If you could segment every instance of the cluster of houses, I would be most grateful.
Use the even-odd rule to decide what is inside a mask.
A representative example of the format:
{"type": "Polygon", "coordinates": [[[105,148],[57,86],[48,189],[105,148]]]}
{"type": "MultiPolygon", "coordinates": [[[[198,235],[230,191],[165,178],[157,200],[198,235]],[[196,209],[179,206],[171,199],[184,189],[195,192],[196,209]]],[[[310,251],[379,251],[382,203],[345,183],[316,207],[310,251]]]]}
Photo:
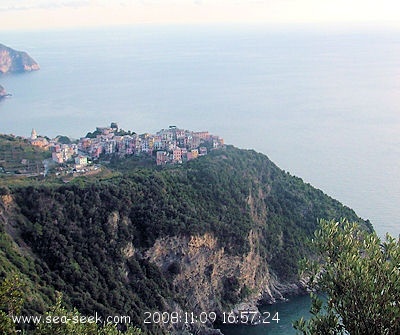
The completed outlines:
{"type": "MultiPolygon", "coordinates": [[[[52,156],[52,160],[57,163],[60,164],[68,162],[74,160],[76,165],[81,165],[78,163],[81,155],[79,155],[78,144],[74,143],[66,143],[64,144],[59,142],[59,137],[51,140],[45,137],[38,136],[36,130],[32,128],[31,136],[29,140],[31,145],[43,148],[44,149],[50,149],[52,156]]],[[[86,159],[86,166],[87,164],[87,157],[86,159]]]]}
{"type": "Polygon", "coordinates": [[[222,147],[224,143],[223,139],[217,136],[211,134],[207,131],[197,132],[180,129],[175,126],[171,126],[167,129],[162,129],[154,135],[147,133],[139,135],[135,133],[123,131],[119,129],[116,123],[111,123],[110,127],[97,127],[95,132],[89,134],[85,137],[81,138],[77,143],[66,143],[62,144],[58,139],[48,140],[42,137],[38,137],[35,130],[32,130],[30,141],[32,145],[37,146],[50,148],[52,155],[52,160],[59,164],[65,163],[74,159],[76,168],[80,168],[87,165],[89,160],[94,160],[98,159],[104,155],[117,155],[123,157],[131,155],[138,155],[142,153],[155,156],[157,165],[161,165],[181,163],[207,154],[210,149],[216,149],[222,147]]]}

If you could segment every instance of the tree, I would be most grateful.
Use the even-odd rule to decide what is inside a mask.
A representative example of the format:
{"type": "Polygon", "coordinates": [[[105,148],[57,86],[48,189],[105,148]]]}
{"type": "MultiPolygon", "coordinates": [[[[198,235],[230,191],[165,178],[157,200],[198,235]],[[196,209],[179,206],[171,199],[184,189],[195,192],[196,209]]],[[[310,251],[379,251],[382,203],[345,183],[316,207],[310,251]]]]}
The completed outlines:
{"type": "Polygon", "coordinates": [[[71,139],[69,137],[60,135],[59,137],[58,135],[58,143],[63,144],[71,144],[71,139]]]}
{"type": "Polygon", "coordinates": [[[122,332],[118,330],[117,325],[112,323],[108,323],[103,325],[98,325],[95,321],[94,316],[90,317],[83,316],[76,309],[68,310],[62,306],[62,295],[58,294],[55,305],[50,308],[42,318],[46,322],[41,322],[38,324],[34,333],[36,335],[57,335],[55,334],[64,335],[138,335],[142,334],[141,330],[135,327],[128,326],[126,331],[122,332]]]}
{"type": "Polygon", "coordinates": [[[302,318],[294,323],[294,328],[298,330],[303,334],[353,334],[357,335],[380,334],[400,334],[400,240],[396,240],[388,234],[384,242],[374,233],[368,233],[356,224],[343,220],[339,222],[320,220],[320,229],[316,231],[312,244],[316,248],[317,259],[303,262],[304,275],[309,276],[311,288],[318,289],[326,294],[327,298],[325,303],[314,294],[312,298],[313,302],[311,310],[312,318],[306,321],[302,318]]]}
{"type": "Polygon", "coordinates": [[[23,284],[18,275],[10,275],[3,280],[0,285],[0,334],[17,334],[16,325],[12,320],[12,316],[18,316],[21,310],[23,303],[23,296],[22,289],[24,285],[23,284]]]}
{"type": "MultiPolygon", "coordinates": [[[[41,321],[37,324],[32,332],[24,332],[24,334],[45,335],[138,335],[142,334],[140,329],[127,324],[124,332],[119,331],[115,323],[100,324],[95,323],[95,319],[81,315],[76,309],[68,310],[62,306],[62,295],[58,294],[55,304],[43,315],[38,317],[41,321]]],[[[19,318],[24,301],[24,293],[23,291],[24,285],[18,275],[14,274],[4,278],[0,284],[0,334],[4,334],[8,335],[20,333],[16,328],[16,324],[13,320],[14,317],[19,318]]]]}

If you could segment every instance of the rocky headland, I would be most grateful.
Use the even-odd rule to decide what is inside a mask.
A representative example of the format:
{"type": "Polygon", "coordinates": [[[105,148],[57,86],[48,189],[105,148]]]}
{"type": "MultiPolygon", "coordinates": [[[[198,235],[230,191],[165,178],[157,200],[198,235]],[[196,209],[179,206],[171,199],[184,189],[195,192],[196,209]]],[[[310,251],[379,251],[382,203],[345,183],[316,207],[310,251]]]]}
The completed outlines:
{"type": "Polygon", "coordinates": [[[38,63],[24,51],[18,51],[8,47],[0,43],[0,74],[10,73],[27,72],[35,71],[41,69],[38,63]]]}
{"type": "Polygon", "coordinates": [[[89,178],[77,178],[67,184],[33,179],[18,187],[13,184],[0,183],[0,238],[4,243],[4,252],[0,254],[0,261],[6,274],[12,270],[25,279],[32,297],[22,308],[25,313],[42,312],[52,299],[57,289],[68,303],[89,316],[97,311],[103,315],[123,314],[132,316],[131,323],[140,327],[145,334],[157,335],[162,334],[220,334],[217,323],[213,325],[210,319],[192,323],[187,316],[198,317],[213,314],[220,323],[226,313],[257,312],[257,305],[273,303],[305,292],[304,278],[298,275],[299,259],[314,256],[306,241],[313,235],[319,218],[345,217],[358,222],[366,228],[372,230],[370,223],[358,218],[354,212],[310,185],[280,169],[264,155],[252,151],[226,146],[182,165],[172,165],[165,168],[155,167],[126,169],[127,160],[123,160],[124,169],[120,170],[116,164],[107,166],[114,169],[106,175],[89,178]],[[161,312],[174,317],[175,323],[145,322],[145,311],[153,316],[161,312]]]}
{"type": "Polygon", "coordinates": [[[5,89],[1,84],[0,87],[0,99],[8,95],[7,94],[7,93],[5,89]]]}

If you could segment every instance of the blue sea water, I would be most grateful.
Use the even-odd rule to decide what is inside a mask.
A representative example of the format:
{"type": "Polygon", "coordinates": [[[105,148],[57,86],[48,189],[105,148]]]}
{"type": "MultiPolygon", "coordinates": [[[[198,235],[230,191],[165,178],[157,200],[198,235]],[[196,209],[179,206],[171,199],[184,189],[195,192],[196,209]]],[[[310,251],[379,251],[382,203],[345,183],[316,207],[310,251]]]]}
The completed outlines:
{"type": "MultiPolygon", "coordinates": [[[[265,27],[201,26],[134,26],[106,29],[22,32],[1,32],[0,42],[19,50],[25,50],[40,63],[41,71],[26,74],[1,76],[0,82],[13,96],[0,102],[0,132],[28,136],[34,127],[39,134],[50,136],[62,134],[78,138],[95,128],[116,121],[122,128],[139,132],[155,132],[170,125],[195,130],[208,130],[223,137],[227,143],[243,148],[252,148],[268,155],[278,166],[298,176],[354,209],[361,217],[370,219],[381,237],[387,232],[398,237],[400,229],[400,32],[340,30],[282,30],[265,27]]],[[[288,334],[284,331],[254,328],[257,334],[288,334]]],[[[292,313],[301,306],[298,302],[291,305],[292,313]]]]}
{"type": "Polygon", "coordinates": [[[309,296],[291,298],[289,302],[282,302],[272,305],[265,306],[260,308],[260,312],[262,313],[264,323],[256,326],[240,325],[241,324],[231,325],[227,323],[217,327],[226,335],[292,335],[296,334],[296,330],[292,326],[293,322],[300,319],[301,317],[308,318],[310,314],[308,312],[311,304],[311,300],[309,296]]]}

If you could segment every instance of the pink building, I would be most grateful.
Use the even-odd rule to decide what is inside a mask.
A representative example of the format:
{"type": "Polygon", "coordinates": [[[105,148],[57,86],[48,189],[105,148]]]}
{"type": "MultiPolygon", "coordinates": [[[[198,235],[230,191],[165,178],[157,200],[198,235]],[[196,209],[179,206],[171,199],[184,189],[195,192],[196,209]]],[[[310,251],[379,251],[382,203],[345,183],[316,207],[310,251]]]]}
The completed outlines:
{"type": "Polygon", "coordinates": [[[156,160],[156,164],[159,165],[165,165],[167,161],[168,157],[167,158],[167,153],[164,151],[157,151],[156,160]]]}

